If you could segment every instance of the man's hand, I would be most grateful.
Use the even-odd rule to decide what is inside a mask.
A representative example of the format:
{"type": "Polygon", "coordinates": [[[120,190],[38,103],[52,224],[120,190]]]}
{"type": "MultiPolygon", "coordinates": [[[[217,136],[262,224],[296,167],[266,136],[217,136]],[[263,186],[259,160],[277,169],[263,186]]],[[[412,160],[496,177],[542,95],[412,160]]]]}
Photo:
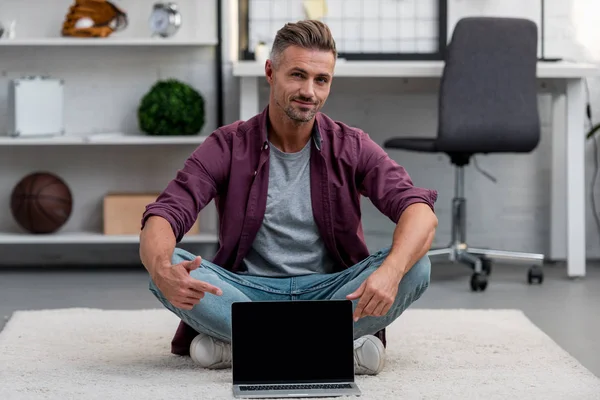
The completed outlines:
{"type": "Polygon", "coordinates": [[[355,292],[347,295],[347,299],[352,300],[360,298],[354,313],[354,321],[366,316],[384,316],[389,311],[395,300],[398,291],[398,287],[403,275],[390,264],[384,263],[368,277],[359,287],[355,292]]]}
{"type": "Polygon", "coordinates": [[[196,259],[189,261],[185,261],[175,265],[170,265],[156,268],[153,278],[154,282],[164,296],[174,306],[186,310],[191,310],[205,295],[205,293],[211,293],[215,295],[222,295],[222,290],[208,283],[192,278],[189,273],[200,266],[201,261],[201,257],[196,257],[196,259]]]}

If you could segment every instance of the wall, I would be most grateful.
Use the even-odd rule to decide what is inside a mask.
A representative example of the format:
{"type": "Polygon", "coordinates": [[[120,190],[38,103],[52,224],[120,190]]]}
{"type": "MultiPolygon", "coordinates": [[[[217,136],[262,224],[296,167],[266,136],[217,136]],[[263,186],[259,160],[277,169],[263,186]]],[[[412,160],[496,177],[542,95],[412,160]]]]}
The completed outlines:
{"type": "MultiPolygon", "coordinates": [[[[68,103],[67,125],[71,132],[82,134],[105,130],[135,130],[135,106],[140,97],[155,80],[168,75],[177,76],[195,85],[208,99],[206,134],[216,127],[214,103],[214,48],[4,48],[0,49],[0,84],[5,85],[9,77],[36,73],[59,74],[70,84],[68,103]]],[[[498,178],[496,185],[470,167],[467,171],[468,234],[473,245],[528,251],[547,251],[549,242],[550,124],[550,103],[546,95],[540,97],[540,109],[544,125],[544,135],[539,147],[532,155],[498,155],[478,157],[479,164],[498,178]]],[[[7,210],[9,190],[19,177],[34,166],[55,168],[68,177],[81,197],[82,208],[66,228],[98,227],[101,209],[101,195],[108,188],[115,190],[127,188],[161,189],[193,148],[189,146],[165,149],[153,147],[95,148],[40,147],[35,149],[13,149],[0,146],[0,210],[7,210]]],[[[429,82],[429,94],[410,94],[413,83],[394,80],[363,81],[346,79],[335,83],[325,111],[333,117],[366,129],[378,143],[395,134],[435,135],[436,117],[435,82],[429,82]]],[[[592,60],[593,46],[600,41],[590,39],[599,31],[589,18],[590,12],[579,13],[580,6],[591,7],[595,0],[547,0],[546,56],[558,55],[579,60],[592,60]],[[573,23],[574,13],[579,19],[573,23]]],[[[137,246],[37,246],[16,248],[0,247],[0,259],[12,263],[117,262],[137,262],[137,246]]],[[[417,185],[436,188],[441,192],[437,204],[440,227],[436,240],[438,245],[445,245],[450,237],[450,204],[453,188],[453,174],[444,156],[426,155],[395,151],[389,154],[408,169],[417,185]]],[[[364,223],[369,245],[373,249],[389,244],[394,226],[365,201],[364,223]]],[[[514,8],[500,0],[450,0],[450,9],[464,13],[514,12],[514,8]]],[[[231,122],[237,119],[237,81],[231,78],[231,60],[234,53],[229,46],[225,46],[224,80],[226,101],[225,120],[231,122]]],[[[588,200],[587,237],[588,257],[600,258],[600,239],[588,200]]],[[[600,86],[598,81],[590,81],[594,119],[600,121],[600,86]]],[[[54,22],[58,24],[71,1],[63,0],[37,4],[45,10],[62,10],[54,22]]],[[[590,183],[593,171],[593,148],[590,142],[587,148],[587,178],[590,183]]],[[[5,93],[0,91],[0,129],[5,126],[5,93]]],[[[238,29],[235,17],[226,6],[224,18],[232,29],[238,29]]],[[[0,228],[12,224],[10,214],[0,211],[0,228]]],[[[31,14],[32,27],[38,21],[47,21],[47,12],[31,14]]],[[[235,40],[235,32],[225,31],[226,42],[235,40]]],[[[215,226],[213,213],[207,219],[207,230],[215,226]]],[[[135,2],[139,5],[142,0],[122,0],[117,3],[135,2]]],[[[12,6],[20,7],[18,0],[12,0],[12,6]]],[[[268,88],[263,84],[263,101],[268,88]]],[[[524,9],[533,18],[534,11],[524,9]]]]}

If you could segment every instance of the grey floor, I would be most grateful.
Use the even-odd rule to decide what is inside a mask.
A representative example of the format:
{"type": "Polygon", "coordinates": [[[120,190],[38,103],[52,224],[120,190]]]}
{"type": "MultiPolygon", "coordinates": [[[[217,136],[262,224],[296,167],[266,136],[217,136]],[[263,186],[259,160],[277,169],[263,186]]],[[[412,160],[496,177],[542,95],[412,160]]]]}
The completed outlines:
{"type": "MultiPolygon", "coordinates": [[[[573,280],[567,278],[564,266],[557,264],[545,266],[545,284],[530,286],[526,284],[526,267],[495,265],[488,289],[481,293],[473,293],[468,289],[469,270],[456,265],[434,264],[431,287],[413,307],[424,308],[464,308],[495,309],[502,308],[521,309],[534,323],[596,375],[600,377],[600,264],[588,264],[588,275],[585,279],[573,280]]],[[[78,307],[90,307],[108,309],[131,309],[160,307],[159,303],[147,289],[147,273],[142,267],[117,268],[54,269],[0,269],[0,317],[0,329],[15,310],[78,307]]]]}

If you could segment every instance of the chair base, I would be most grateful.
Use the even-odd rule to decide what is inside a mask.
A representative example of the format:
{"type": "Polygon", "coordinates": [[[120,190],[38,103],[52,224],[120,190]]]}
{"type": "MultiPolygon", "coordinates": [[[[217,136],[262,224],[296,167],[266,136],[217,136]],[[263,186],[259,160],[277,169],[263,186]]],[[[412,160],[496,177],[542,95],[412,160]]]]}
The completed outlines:
{"type": "Polygon", "coordinates": [[[427,253],[429,257],[442,256],[446,255],[450,261],[464,264],[470,267],[473,271],[470,282],[471,291],[484,291],[487,287],[488,277],[491,273],[492,260],[500,260],[526,262],[532,262],[535,264],[529,268],[527,278],[529,284],[537,283],[541,284],[543,281],[543,272],[542,267],[544,259],[544,254],[507,251],[490,249],[474,248],[468,247],[467,243],[456,243],[444,248],[438,248],[432,249],[427,253]]]}
{"type": "Polygon", "coordinates": [[[541,267],[545,258],[543,254],[529,253],[477,248],[472,248],[467,245],[466,232],[466,200],[464,196],[464,166],[462,162],[457,164],[461,160],[453,159],[455,166],[455,195],[452,201],[452,235],[449,246],[445,248],[432,249],[428,252],[428,256],[447,255],[450,261],[466,264],[473,269],[470,285],[473,291],[484,291],[487,287],[488,277],[491,273],[491,267],[492,259],[499,259],[509,261],[534,262],[534,266],[529,269],[527,278],[529,284],[543,282],[543,272],[541,267]]]}

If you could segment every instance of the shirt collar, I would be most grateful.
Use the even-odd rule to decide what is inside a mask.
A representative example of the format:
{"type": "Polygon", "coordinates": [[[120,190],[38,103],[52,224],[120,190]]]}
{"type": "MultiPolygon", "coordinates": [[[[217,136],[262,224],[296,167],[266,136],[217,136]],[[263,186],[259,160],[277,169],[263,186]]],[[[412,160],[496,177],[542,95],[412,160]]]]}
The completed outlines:
{"type": "MultiPolygon", "coordinates": [[[[259,119],[261,132],[260,133],[262,141],[261,149],[269,147],[268,138],[268,104],[261,114],[259,119]]],[[[313,141],[318,151],[321,151],[322,147],[322,136],[320,132],[319,125],[319,119],[317,114],[311,135],[313,141]]]]}

